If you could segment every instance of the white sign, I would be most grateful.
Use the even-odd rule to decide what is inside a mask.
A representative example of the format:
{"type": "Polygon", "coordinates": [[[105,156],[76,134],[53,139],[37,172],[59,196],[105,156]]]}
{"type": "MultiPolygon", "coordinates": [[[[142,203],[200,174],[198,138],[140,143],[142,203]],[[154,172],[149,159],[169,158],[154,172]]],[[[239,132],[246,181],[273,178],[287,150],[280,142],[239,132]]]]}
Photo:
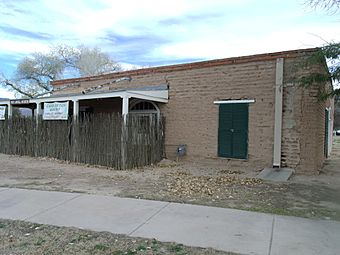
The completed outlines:
{"type": "Polygon", "coordinates": [[[0,120],[5,120],[6,118],[5,119],[6,106],[0,106],[0,120]]]}
{"type": "Polygon", "coordinates": [[[14,100],[10,100],[10,103],[13,104],[29,104],[30,102],[30,100],[28,99],[18,99],[14,100]]]}
{"type": "Polygon", "coordinates": [[[67,120],[68,118],[68,110],[69,106],[68,102],[56,102],[52,103],[44,103],[44,109],[43,116],[43,120],[67,120]]]}

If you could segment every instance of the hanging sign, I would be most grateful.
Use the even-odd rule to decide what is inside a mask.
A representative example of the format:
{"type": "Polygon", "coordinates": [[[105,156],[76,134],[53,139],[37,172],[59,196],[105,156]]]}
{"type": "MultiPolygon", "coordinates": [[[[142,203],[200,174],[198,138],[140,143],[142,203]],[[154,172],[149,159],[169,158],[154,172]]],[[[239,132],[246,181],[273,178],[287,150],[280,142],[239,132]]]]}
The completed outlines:
{"type": "Polygon", "coordinates": [[[6,106],[0,106],[0,120],[5,120],[6,119],[5,116],[6,110],[6,106]]]}
{"type": "Polygon", "coordinates": [[[68,102],[54,102],[52,103],[44,103],[44,109],[43,116],[43,120],[68,120],[68,112],[69,106],[68,102]]]}
{"type": "Polygon", "coordinates": [[[13,104],[29,104],[30,102],[30,100],[28,99],[17,99],[13,100],[10,100],[10,103],[13,104]]]}

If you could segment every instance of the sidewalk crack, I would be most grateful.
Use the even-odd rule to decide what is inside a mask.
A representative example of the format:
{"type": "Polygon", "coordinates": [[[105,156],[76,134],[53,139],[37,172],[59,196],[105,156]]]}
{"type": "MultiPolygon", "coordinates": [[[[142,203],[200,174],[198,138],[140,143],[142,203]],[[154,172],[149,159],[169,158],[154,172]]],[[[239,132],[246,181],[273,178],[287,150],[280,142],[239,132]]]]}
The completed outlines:
{"type": "Polygon", "coordinates": [[[147,223],[153,218],[157,215],[169,205],[170,205],[170,202],[167,203],[162,207],[158,210],[152,215],[144,222],[138,226],[133,230],[129,233],[126,235],[130,236],[131,235],[138,230],[147,223]]]}
{"type": "Polygon", "coordinates": [[[24,219],[22,220],[24,221],[28,221],[30,219],[47,212],[58,207],[71,201],[83,195],[81,194],[77,195],[76,196],[62,202],[58,204],[51,207],[45,209],[39,212],[24,219]]]}
{"type": "Polygon", "coordinates": [[[273,240],[274,227],[275,223],[275,215],[273,215],[272,225],[271,230],[271,235],[270,239],[269,248],[268,255],[271,255],[272,244],[273,240]]]}
{"type": "Polygon", "coordinates": [[[1,188],[0,192],[1,192],[11,189],[8,187],[0,187],[1,188]]]}

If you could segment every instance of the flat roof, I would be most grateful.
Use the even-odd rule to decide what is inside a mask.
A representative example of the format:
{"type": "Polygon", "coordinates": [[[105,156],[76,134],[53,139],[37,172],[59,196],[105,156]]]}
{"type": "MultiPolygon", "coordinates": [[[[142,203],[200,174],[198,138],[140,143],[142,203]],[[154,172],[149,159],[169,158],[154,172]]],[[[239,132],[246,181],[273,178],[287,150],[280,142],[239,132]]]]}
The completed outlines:
{"type": "Polygon", "coordinates": [[[102,90],[92,91],[85,93],[60,94],[42,97],[36,98],[7,99],[0,100],[0,105],[9,103],[19,105],[27,105],[31,103],[48,102],[60,101],[81,100],[96,99],[100,98],[123,97],[125,96],[166,103],[168,100],[168,85],[158,85],[156,86],[146,86],[141,88],[131,89],[102,90]]]}
{"type": "Polygon", "coordinates": [[[131,70],[100,75],[85,77],[67,79],[52,81],[51,84],[54,85],[59,85],[80,82],[93,81],[107,79],[118,78],[131,75],[140,75],[152,73],[159,73],[193,69],[200,68],[234,64],[239,64],[251,62],[265,61],[269,61],[273,60],[277,58],[294,58],[304,54],[315,52],[320,48],[308,48],[306,49],[292,50],[252,55],[219,59],[204,61],[172,65],[154,67],[131,70]]]}

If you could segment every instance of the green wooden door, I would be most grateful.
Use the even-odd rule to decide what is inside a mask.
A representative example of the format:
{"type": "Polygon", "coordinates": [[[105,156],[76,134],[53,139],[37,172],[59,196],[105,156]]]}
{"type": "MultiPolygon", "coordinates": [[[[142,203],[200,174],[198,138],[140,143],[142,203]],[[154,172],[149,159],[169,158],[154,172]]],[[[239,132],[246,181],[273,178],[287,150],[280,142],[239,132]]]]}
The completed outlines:
{"type": "Polygon", "coordinates": [[[218,156],[223,157],[245,159],[247,158],[248,142],[248,104],[241,103],[239,104],[220,104],[219,109],[219,118],[218,141],[218,156]]]}
{"type": "Polygon", "coordinates": [[[218,156],[223,157],[232,157],[232,132],[231,132],[233,127],[232,124],[232,111],[231,104],[220,104],[219,109],[219,119],[218,140],[218,156]]]}

